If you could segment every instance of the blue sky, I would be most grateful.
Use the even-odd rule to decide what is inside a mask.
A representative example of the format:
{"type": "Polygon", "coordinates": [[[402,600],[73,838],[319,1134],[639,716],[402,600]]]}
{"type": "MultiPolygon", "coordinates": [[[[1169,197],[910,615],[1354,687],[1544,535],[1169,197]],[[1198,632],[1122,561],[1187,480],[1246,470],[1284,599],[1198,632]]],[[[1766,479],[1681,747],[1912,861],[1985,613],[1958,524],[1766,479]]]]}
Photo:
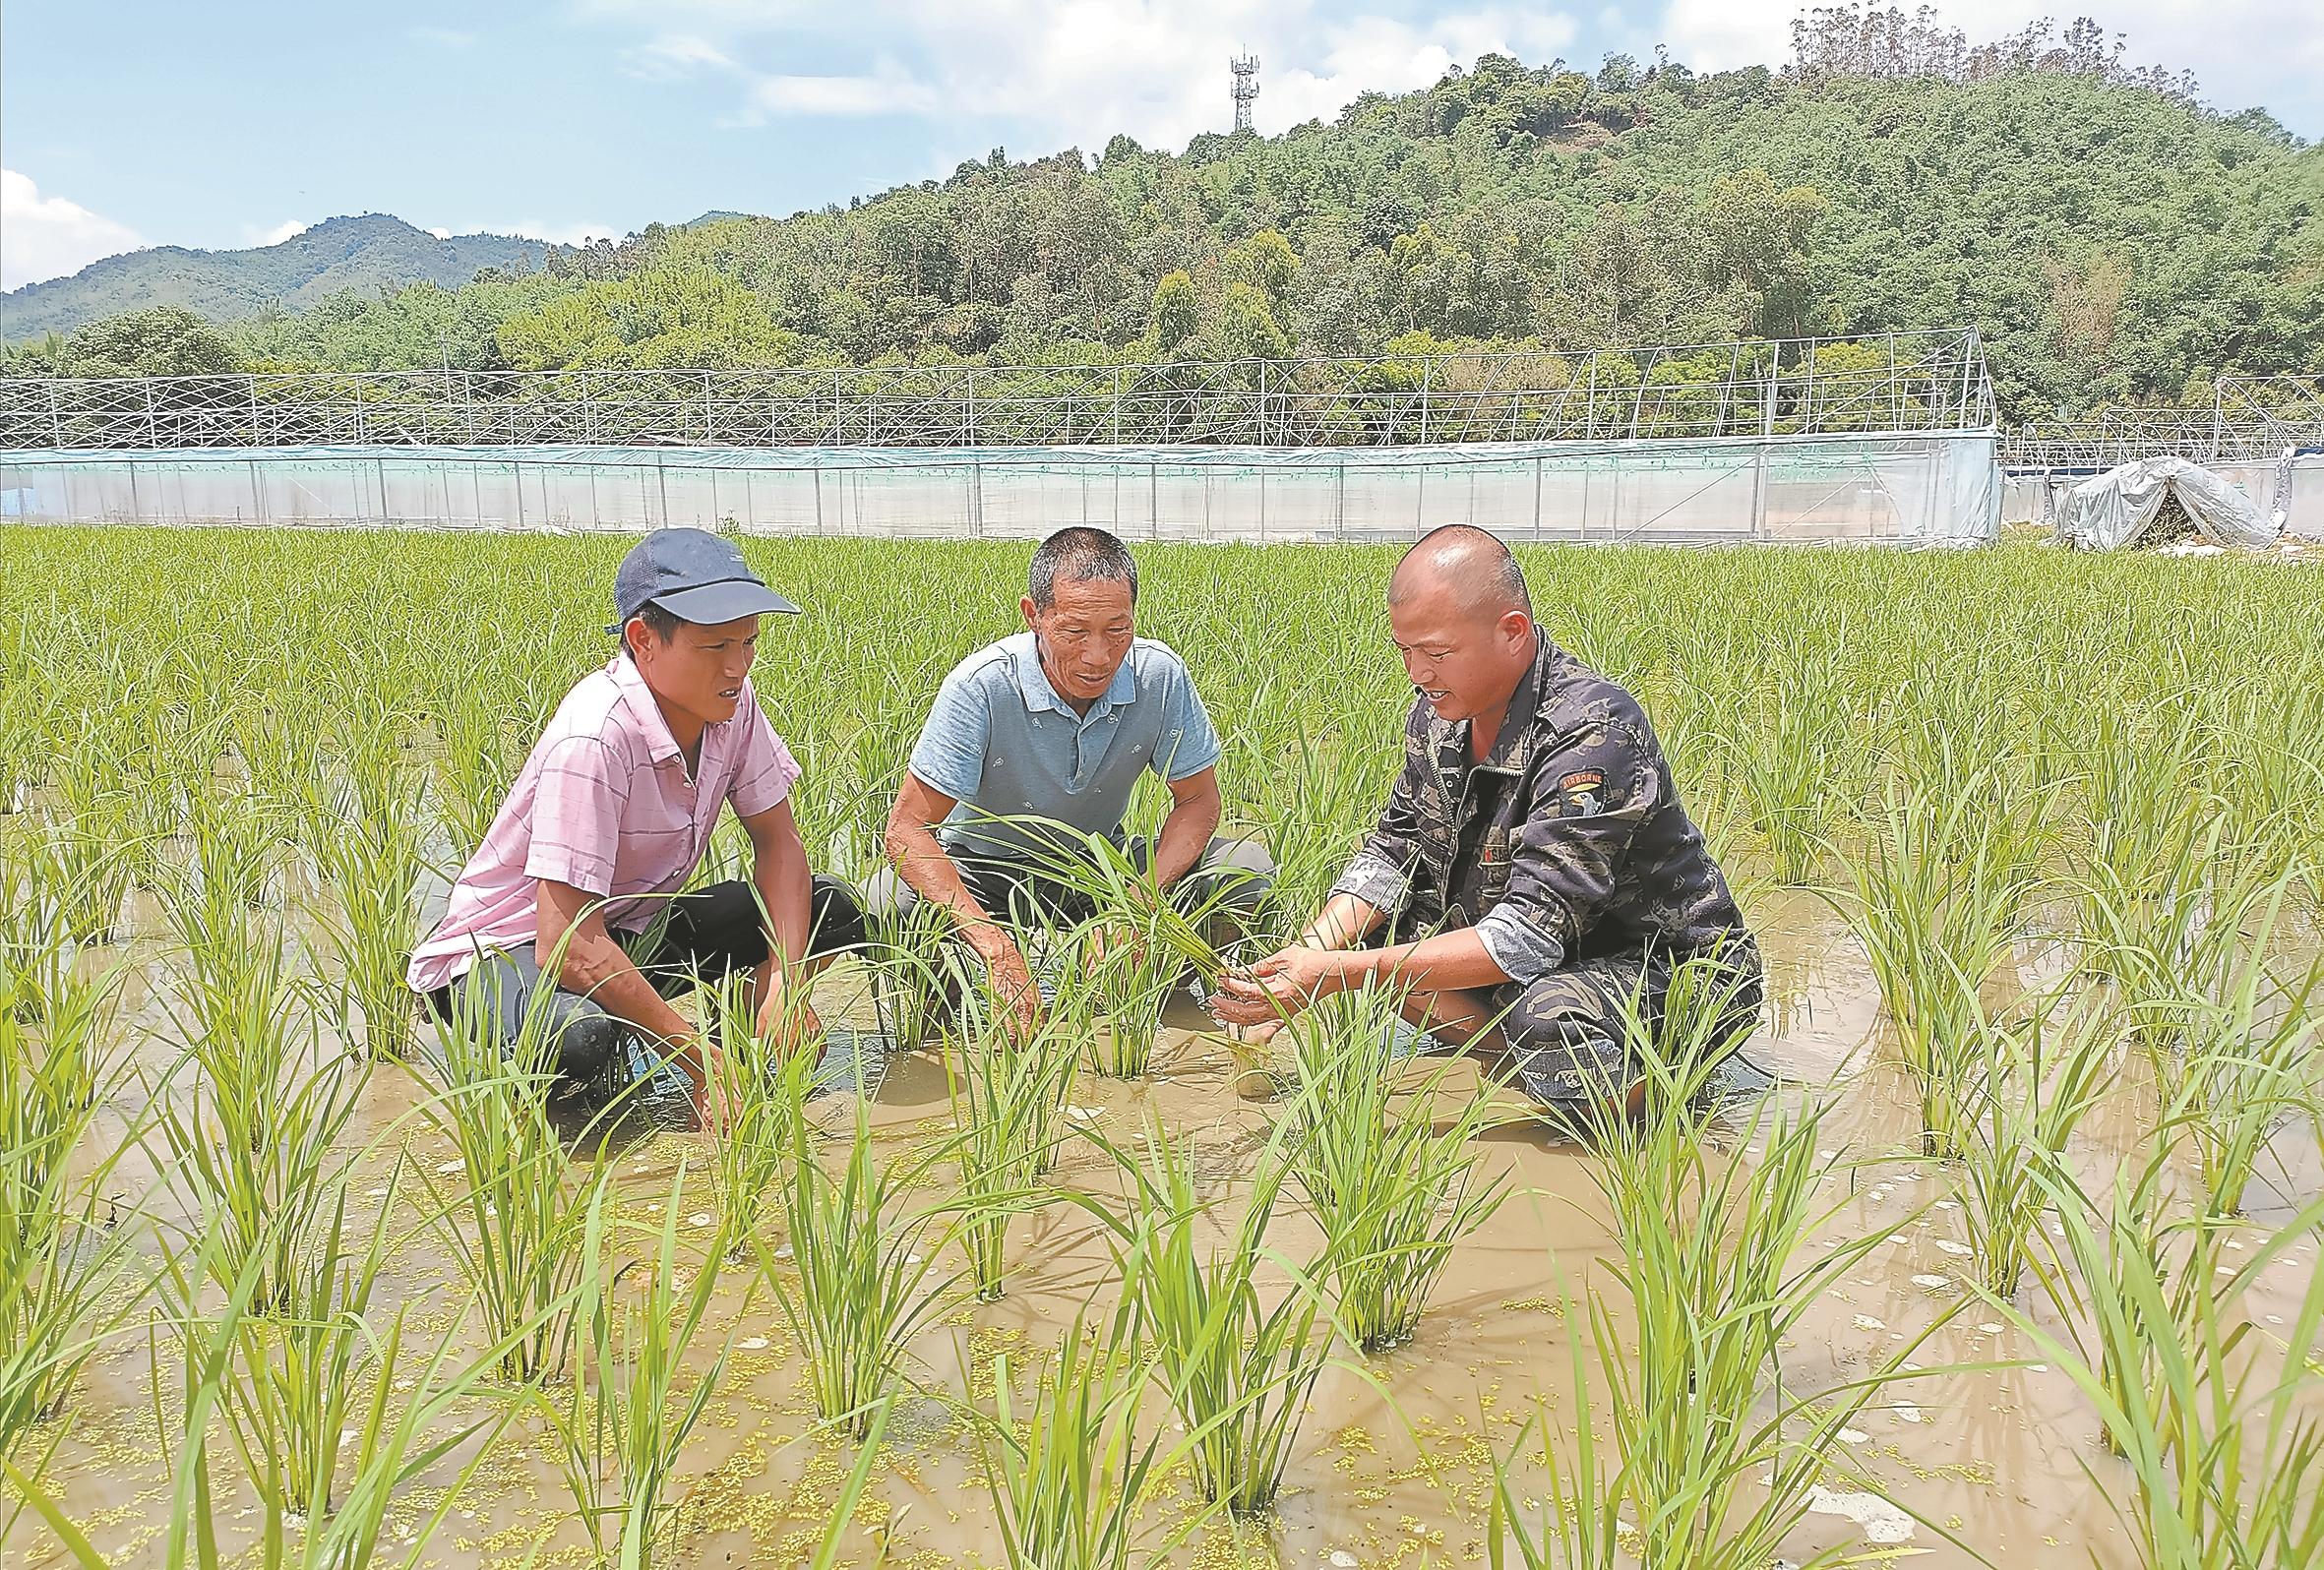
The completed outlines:
{"type": "MultiPolygon", "coordinates": [[[[1645,55],[1658,40],[1699,70],[1784,58],[1791,4],[1673,0],[1603,9],[1405,0],[861,0],[847,7],[786,0],[568,0],[377,6],[168,0],[7,0],[0,30],[0,285],[12,287],[143,243],[221,247],[263,243],[334,214],[382,210],[447,232],[495,229],[571,240],[724,209],[780,213],[937,175],[1000,144],[1021,157],[1075,145],[1093,152],[1118,129],[1169,148],[1230,121],[1226,56],[1245,48],[1261,55],[1259,130],[1331,114],[1358,91],[1407,91],[1492,48],[1537,63],[1559,54],[1590,68],[1610,49],[1645,55]]],[[[2195,69],[2211,101],[2232,109],[2262,102],[2302,136],[2324,135],[2324,23],[2313,0],[2125,0],[2100,20],[2128,34],[2130,58],[2195,69]]],[[[2032,0],[1959,0],[1944,15],[1978,38],[2009,30],[2037,13],[2032,0]]]]}

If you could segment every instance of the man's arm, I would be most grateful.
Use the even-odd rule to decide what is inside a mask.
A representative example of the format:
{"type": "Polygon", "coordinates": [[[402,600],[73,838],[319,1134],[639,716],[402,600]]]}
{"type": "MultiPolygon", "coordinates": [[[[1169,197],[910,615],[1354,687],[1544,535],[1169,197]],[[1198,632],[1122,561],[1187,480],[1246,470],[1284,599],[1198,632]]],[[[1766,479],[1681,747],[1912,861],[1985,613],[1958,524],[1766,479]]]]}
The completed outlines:
{"type": "Polygon", "coordinates": [[[912,773],[907,773],[885,831],[884,846],[902,880],[928,903],[950,912],[963,936],[991,971],[995,986],[1015,1002],[1021,1019],[1029,1025],[1038,1017],[1039,996],[1024,960],[1007,931],[987,913],[966,886],[934,830],[957,803],[912,773]]]}
{"type": "Polygon", "coordinates": [[[588,996],[608,1012],[676,1047],[681,1063],[699,1093],[703,1079],[694,1028],[656,992],[604,926],[599,897],[560,880],[542,878],[537,881],[538,921],[535,944],[536,962],[560,989],[588,996]]]}
{"type": "MultiPolygon", "coordinates": [[[[804,983],[803,960],[810,937],[811,880],[803,841],[787,797],[771,809],[740,819],[753,848],[753,883],[766,922],[769,953],[754,975],[753,1006],[758,1028],[764,1032],[782,1022],[773,1017],[784,1005],[790,987],[804,983]]],[[[820,1024],[802,1001],[800,1022],[811,1031],[820,1024]]]]}
{"type": "Polygon", "coordinates": [[[1168,782],[1174,803],[1162,825],[1154,853],[1154,870],[1157,883],[1164,888],[1173,885],[1196,866],[1216,832],[1224,810],[1215,765],[1168,782]]]}

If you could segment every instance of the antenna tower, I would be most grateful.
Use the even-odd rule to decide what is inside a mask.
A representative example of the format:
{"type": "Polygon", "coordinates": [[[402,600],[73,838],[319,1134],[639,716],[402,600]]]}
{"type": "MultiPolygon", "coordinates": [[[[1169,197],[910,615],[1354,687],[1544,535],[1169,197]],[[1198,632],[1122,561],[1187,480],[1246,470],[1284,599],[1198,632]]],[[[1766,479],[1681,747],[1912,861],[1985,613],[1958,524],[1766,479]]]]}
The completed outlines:
{"type": "Polygon", "coordinates": [[[1252,130],[1252,103],[1258,93],[1255,75],[1260,63],[1256,56],[1247,55],[1230,60],[1230,69],[1234,77],[1232,91],[1235,107],[1234,131],[1239,132],[1252,130]]]}

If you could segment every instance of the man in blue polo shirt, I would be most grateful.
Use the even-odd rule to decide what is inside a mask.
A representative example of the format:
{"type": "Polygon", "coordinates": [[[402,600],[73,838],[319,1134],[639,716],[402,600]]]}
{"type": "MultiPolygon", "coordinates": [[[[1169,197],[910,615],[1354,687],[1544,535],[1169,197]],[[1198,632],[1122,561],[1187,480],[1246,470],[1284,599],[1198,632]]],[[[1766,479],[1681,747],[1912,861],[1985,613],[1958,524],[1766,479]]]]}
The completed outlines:
{"type": "Polygon", "coordinates": [[[1150,769],[1168,784],[1173,804],[1153,843],[1130,847],[1151,866],[1160,884],[1199,900],[1220,891],[1223,903],[1247,917],[1256,907],[1272,868],[1259,846],[1215,836],[1222,811],[1216,768],[1221,746],[1182,660],[1166,644],[1134,636],[1137,568],[1121,541],[1096,527],[1070,527],[1051,536],[1035,552],[1020,609],[1028,628],[966,658],[946,678],[919,739],[885,836],[895,876],[876,878],[866,897],[874,913],[923,901],[943,907],[1028,1025],[1039,1013],[1025,959],[999,916],[1069,923],[1086,915],[1069,891],[1038,873],[1045,849],[1040,832],[1012,819],[1039,817],[1119,840],[1137,776],[1150,769]]]}

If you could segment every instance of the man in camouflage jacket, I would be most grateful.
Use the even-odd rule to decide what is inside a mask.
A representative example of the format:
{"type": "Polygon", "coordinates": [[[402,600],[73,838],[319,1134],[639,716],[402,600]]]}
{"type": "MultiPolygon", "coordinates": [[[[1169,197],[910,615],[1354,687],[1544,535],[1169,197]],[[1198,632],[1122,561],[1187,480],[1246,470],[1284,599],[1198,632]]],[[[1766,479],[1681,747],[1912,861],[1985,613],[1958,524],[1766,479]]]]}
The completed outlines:
{"type": "Polygon", "coordinates": [[[1682,803],[1660,746],[1634,697],[1538,634],[1518,564],[1489,532],[1458,525],[1433,531],[1400,562],[1390,592],[1391,627],[1418,694],[1406,730],[1404,767],[1381,817],[1300,940],[1225,983],[1213,1005],[1223,1021],[1265,1029],[1323,994],[1375,981],[1411,989],[1406,1013],[1441,1039],[1460,1042],[1497,1063],[1509,1056],[1526,1090],[1551,1110],[1577,1119],[1635,1101],[1635,1071],[1625,1048],[1624,1007],[1655,1017],[1678,961],[1711,953],[1727,968],[1720,995],[1737,1025],[1755,1015],[1760,999],[1760,958],[1725,879],[1682,803]]]}

